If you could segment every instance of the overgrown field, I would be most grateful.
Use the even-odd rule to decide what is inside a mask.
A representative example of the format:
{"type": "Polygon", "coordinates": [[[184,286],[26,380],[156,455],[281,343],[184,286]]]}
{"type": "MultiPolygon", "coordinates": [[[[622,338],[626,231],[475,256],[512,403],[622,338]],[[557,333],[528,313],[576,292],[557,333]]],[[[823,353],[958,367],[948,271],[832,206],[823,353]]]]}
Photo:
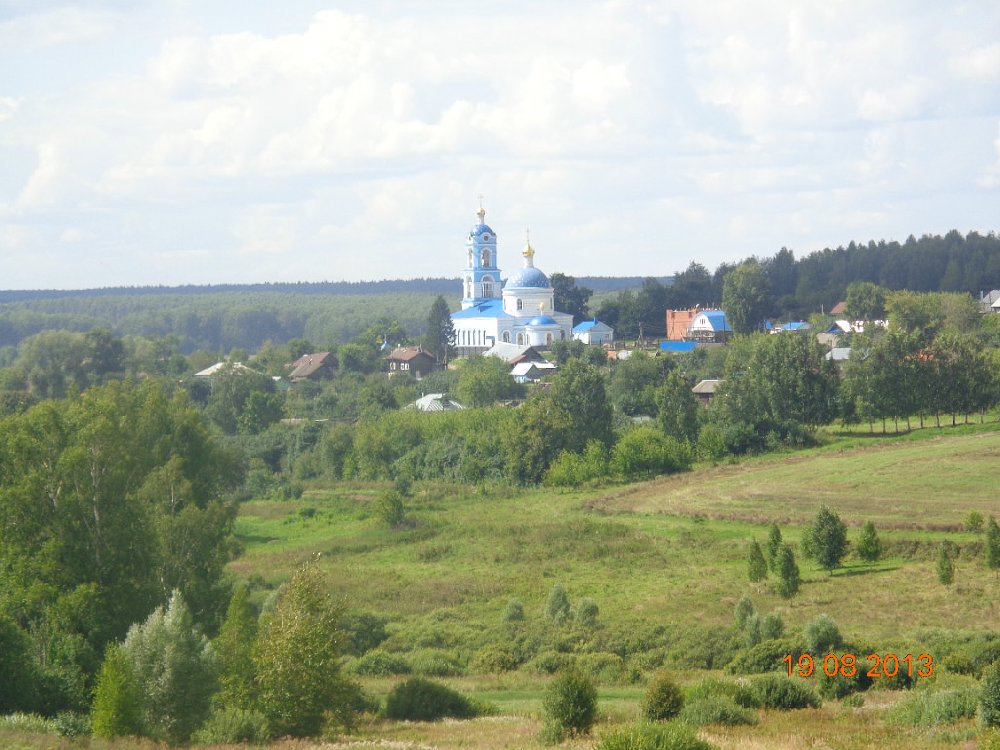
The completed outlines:
{"type": "MultiPolygon", "coordinates": [[[[384,484],[312,485],[298,502],[259,500],[243,504],[236,530],[244,551],[231,570],[250,581],[256,600],[263,604],[300,564],[317,555],[352,616],[365,615],[383,632],[369,646],[356,648],[345,664],[373,696],[382,698],[404,673],[437,678],[492,706],[492,715],[468,721],[412,723],[364,719],[354,732],[323,747],[537,748],[543,692],[556,669],[573,661],[599,683],[601,718],[594,737],[572,740],[569,747],[591,747],[609,726],[638,719],[646,679],[665,667],[690,691],[708,677],[733,682],[749,674],[732,667],[749,652],[733,621],[736,601],[748,593],[759,613],[779,613],[790,645],[819,614],[831,616],[861,663],[868,652],[932,655],[936,672],[904,692],[883,683],[847,700],[825,698],[821,707],[789,711],[755,710],[755,725],[702,724],[700,736],[724,749],[974,747],[979,729],[963,705],[975,700],[980,659],[990,651],[1000,612],[1000,579],[985,566],[982,534],[964,530],[968,512],[1000,516],[1000,432],[995,425],[970,425],[895,437],[833,436],[820,448],[714,467],[634,485],[615,485],[570,492],[414,484],[404,501],[406,521],[393,529],[380,522],[374,506],[384,484]],[[864,521],[874,521],[887,553],[874,565],[861,562],[851,553],[832,576],[803,558],[798,545],[805,527],[824,503],[841,515],[854,542],[864,521]],[[774,595],[768,582],[748,583],[745,552],[752,537],[764,544],[772,522],[795,547],[804,584],[789,601],[774,595]],[[957,545],[955,583],[947,587],[937,582],[934,556],[945,538],[957,545]],[[545,613],[556,584],[567,591],[573,610],[561,623],[545,613]],[[596,621],[583,621],[579,613],[586,598],[598,604],[596,621]],[[511,599],[522,603],[523,619],[511,615],[511,599]]],[[[0,728],[0,745],[36,749],[34,735],[0,728]]],[[[138,747],[121,741],[91,747],[138,747]]],[[[300,750],[321,744],[283,744],[300,750]]]]}

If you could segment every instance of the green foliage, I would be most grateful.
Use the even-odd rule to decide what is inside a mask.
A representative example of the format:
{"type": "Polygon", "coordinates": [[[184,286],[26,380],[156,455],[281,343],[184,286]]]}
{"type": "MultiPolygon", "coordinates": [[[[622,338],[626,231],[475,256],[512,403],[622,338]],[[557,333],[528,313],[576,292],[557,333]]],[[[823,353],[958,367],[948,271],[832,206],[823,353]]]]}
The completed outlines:
{"type": "Polygon", "coordinates": [[[1000,572],[1000,527],[997,523],[995,518],[991,515],[988,520],[986,525],[985,546],[985,555],[987,568],[1000,572]]]}
{"type": "Polygon", "coordinates": [[[815,656],[821,656],[839,649],[844,645],[844,641],[837,625],[833,619],[824,613],[819,615],[807,625],[804,632],[807,648],[815,656]]]}
{"type": "Polygon", "coordinates": [[[717,725],[731,726],[754,725],[758,723],[758,717],[756,712],[745,706],[738,704],[734,698],[725,694],[709,694],[701,696],[688,698],[679,718],[686,723],[694,726],[717,725]]]}
{"type": "Polygon", "coordinates": [[[612,450],[611,467],[618,475],[628,480],[649,478],[663,474],[668,474],[689,469],[693,460],[689,444],[663,434],[658,428],[644,425],[630,429],[621,436],[612,450]]]}
{"type": "Polygon", "coordinates": [[[970,510],[965,517],[964,524],[965,530],[972,533],[978,533],[982,531],[985,521],[983,516],[978,510],[970,510]]]}
{"type": "Polygon", "coordinates": [[[249,708],[253,702],[254,671],[252,653],[258,630],[257,615],[249,601],[248,588],[244,585],[235,588],[223,623],[218,636],[213,642],[219,669],[219,690],[215,699],[217,703],[223,706],[237,708],[249,708]]]}
{"type": "Polygon", "coordinates": [[[873,522],[867,521],[863,526],[856,546],[856,550],[859,558],[870,563],[876,562],[882,555],[882,545],[877,533],[873,522]]]}
{"type": "Polygon", "coordinates": [[[979,700],[978,717],[981,724],[991,727],[1000,727],[1000,661],[996,661],[984,672],[981,684],[981,694],[979,700]]]}
{"type": "Polygon", "coordinates": [[[845,293],[846,313],[851,320],[870,321],[880,319],[884,319],[886,298],[885,290],[873,283],[865,281],[858,281],[848,285],[845,293]]]}
{"type": "Polygon", "coordinates": [[[471,668],[475,673],[496,674],[512,671],[518,667],[519,661],[517,654],[509,646],[502,644],[490,644],[480,649],[475,655],[472,661],[471,668]]]}
{"type": "Polygon", "coordinates": [[[787,710],[805,708],[817,708],[821,705],[821,701],[811,687],[802,679],[797,677],[791,678],[776,674],[765,674],[752,679],[750,683],[750,691],[759,707],[770,709],[787,710]]]}
{"type": "MultiPolygon", "coordinates": [[[[816,686],[820,695],[828,699],[841,699],[849,695],[864,691],[871,687],[874,679],[867,674],[868,662],[860,659],[856,673],[851,676],[846,676],[840,673],[830,677],[823,671],[821,658],[814,655],[816,666],[816,686]]],[[[905,677],[902,681],[898,676],[894,681],[887,680],[882,686],[887,689],[899,689],[905,687],[905,677]]],[[[854,653],[861,653],[860,649],[854,653]]]]}
{"type": "Polygon", "coordinates": [[[112,644],[108,648],[98,676],[94,692],[94,699],[91,711],[91,731],[95,737],[107,739],[124,736],[140,736],[143,732],[143,699],[138,681],[133,673],[129,658],[118,644],[112,644]]]}
{"type": "Polygon", "coordinates": [[[551,588],[545,607],[545,614],[547,618],[558,623],[563,623],[569,618],[571,610],[569,599],[567,594],[562,585],[557,583],[551,588]]]}
{"type": "Polygon", "coordinates": [[[768,574],[768,567],[761,548],[756,539],[752,539],[747,551],[747,571],[748,579],[752,582],[759,582],[766,579],[768,574]]]}
{"type": "Polygon", "coordinates": [[[543,706],[546,722],[554,724],[569,736],[588,735],[596,719],[597,709],[597,692],[592,682],[573,668],[560,674],[550,683],[543,700],[543,706]]]}
{"type": "Polygon", "coordinates": [[[641,416],[656,417],[658,413],[658,395],[664,384],[667,371],[672,365],[670,360],[664,358],[649,356],[639,349],[626,359],[616,361],[607,382],[608,398],[616,412],[630,417],[641,416]]]}
{"type": "MultiPolygon", "coordinates": [[[[207,640],[194,625],[189,611],[180,593],[175,590],[166,609],[158,608],[141,624],[131,627],[121,648],[138,684],[142,703],[142,722],[144,734],[176,744],[186,742],[197,727],[201,725],[209,713],[210,699],[216,688],[216,667],[214,655],[207,640]]],[[[127,699],[118,697],[119,704],[127,699]]],[[[128,724],[123,718],[121,726],[128,724]]]]}
{"type": "Polygon", "coordinates": [[[503,358],[497,357],[470,356],[464,363],[459,373],[456,394],[458,401],[467,408],[479,408],[489,406],[500,401],[522,399],[525,395],[525,386],[516,382],[510,374],[511,367],[503,358]]]}
{"type": "Polygon", "coordinates": [[[681,441],[692,443],[699,438],[699,408],[695,397],[691,390],[692,384],[676,369],[672,369],[655,392],[655,400],[659,425],[664,433],[681,441]]]}
{"type": "Polygon", "coordinates": [[[745,628],[748,621],[756,612],[755,608],[748,594],[743,594],[737,601],[734,611],[735,618],[737,627],[741,630],[745,628]]]}
{"type": "Polygon", "coordinates": [[[651,721],[662,721],[672,719],[679,714],[684,705],[684,696],[679,686],[670,674],[666,672],[661,672],[653,678],[647,689],[642,706],[642,716],[651,721]]]}
{"type": "Polygon", "coordinates": [[[384,713],[387,718],[396,720],[417,721],[433,721],[445,718],[467,719],[475,717],[477,713],[475,705],[463,695],[442,684],[420,678],[410,678],[392,689],[387,696],[384,713]]]}
{"type": "Polygon", "coordinates": [[[941,690],[933,688],[914,690],[906,694],[889,710],[887,718],[890,723],[918,726],[938,726],[952,723],[975,716],[980,699],[980,689],[974,688],[941,690]]]}
{"type": "Polygon", "coordinates": [[[936,563],[936,567],[937,579],[940,584],[947,586],[953,583],[954,579],[953,545],[947,540],[939,545],[936,563]]]}
{"type": "Polygon", "coordinates": [[[799,569],[795,561],[793,552],[787,544],[782,544],[777,554],[776,561],[776,572],[777,578],[774,584],[775,591],[783,598],[791,598],[798,591],[801,581],[799,569]]]}
{"type": "Polygon", "coordinates": [[[597,602],[591,598],[587,597],[583,597],[579,601],[575,609],[575,620],[577,625],[586,628],[592,628],[596,626],[599,612],[599,608],[597,602]]]}
{"type": "Polygon", "coordinates": [[[355,674],[369,676],[384,676],[408,674],[412,671],[411,666],[407,660],[401,656],[377,648],[364,654],[353,664],[351,671],[355,674]]]}
{"type": "Polygon", "coordinates": [[[762,640],[772,640],[781,638],[784,633],[784,625],[782,617],[779,612],[769,612],[761,621],[760,631],[762,640]]]}
{"type": "Polygon", "coordinates": [[[418,649],[412,652],[408,656],[413,673],[424,676],[437,677],[455,676],[464,674],[465,670],[460,659],[450,652],[440,649],[418,649]]]}
{"type": "Polygon", "coordinates": [[[771,293],[770,286],[759,265],[754,259],[743,263],[728,273],[725,277],[722,296],[722,307],[726,314],[726,318],[734,333],[739,334],[747,334],[763,328],[764,322],[772,307],[770,297],[771,293]]]}
{"type": "Polygon", "coordinates": [[[31,652],[32,646],[29,636],[11,620],[0,612],[0,715],[18,712],[35,710],[40,674],[31,652]]]}
{"type": "Polygon", "coordinates": [[[813,523],[806,532],[803,545],[808,555],[814,559],[821,567],[830,572],[839,566],[847,550],[847,526],[828,506],[822,505],[813,523]]]}
{"type": "Polygon", "coordinates": [[[376,501],[374,510],[377,517],[383,524],[391,528],[399,528],[405,519],[405,509],[402,495],[394,489],[382,491],[376,501]]]}
{"type": "Polygon", "coordinates": [[[260,713],[251,709],[228,707],[214,710],[204,725],[193,734],[192,741],[199,744],[224,744],[231,745],[240,744],[263,745],[272,739],[265,717],[260,713]]]}
{"type": "Polygon", "coordinates": [[[777,524],[771,524],[768,534],[767,551],[767,561],[769,569],[773,572],[777,574],[777,563],[779,554],[783,541],[780,529],[777,524]]]}
{"type": "Polygon", "coordinates": [[[701,426],[698,432],[697,443],[697,454],[698,458],[705,461],[716,462],[728,455],[728,451],[723,434],[718,426],[710,422],[701,426]]]}
{"type": "Polygon", "coordinates": [[[322,576],[315,565],[306,565],[297,571],[272,611],[262,616],[259,635],[253,654],[258,699],[257,707],[267,718],[269,728],[275,736],[313,736],[319,733],[327,719],[343,724],[349,720],[351,695],[357,690],[341,674],[338,661],[346,637],[340,626],[342,607],[331,598],[322,576]]]}
{"type": "Polygon", "coordinates": [[[757,674],[785,668],[783,660],[785,655],[791,655],[794,661],[806,650],[799,641],[788,637],[775,640],[766,640],[747,649],[741,653],[728,664],[727,669],[730,673],[740,675],[757,674]]]}
{"type": "Polygon", "coordinates": [[[595,750],[714,750],[715,746],[699,738],[691,727],[679,722],[668,723],[640,723],[615,728],[602,736],[595,750]]]}
{"type": "Polygon", "coordinates": [[[347,638],[343,651],[344,654],[359,656],[371,650],[376,648],[388,638],[386,626],[389,621],[387,617],[371,613],[361,612],[347,612],[342,618],[341,626],[347,638]]]}
{"type": "Polygon", "coordinates": [[[588,442],[582,455],[568,451],[563,451],[553,460],[545,474],[544,483],[548,486],[568,486],[577,487],[585,483],[607,478],[609,471],[607,447],[595,440],[588,442]]]}
{"type": "Polygon", "coordinates": [[[593,293],[591,289],[581,286],[577,286],[575,277],[557,272],[550,274],[549,279],[554,295],[554,308],[572,315],[574,326],[589,317],[588,312],[588,301],[593,293]]]}
{"type": "Polygon", "coordinates": [[[454,353],[455,333],[450,311],[448,304],[442,295],[438,295],[430,307],[427,319],[427,326],[423,341],[424,348],[429,352],[440,362],[447,362],[454,353]]]}
{"type": "Polygon", "coordinates": [[[522,602],[519,599],[513,598],[506,603],[502,616],[503,622],[507,623],[522,622],[525,618],[524,607],[522,602]]]}

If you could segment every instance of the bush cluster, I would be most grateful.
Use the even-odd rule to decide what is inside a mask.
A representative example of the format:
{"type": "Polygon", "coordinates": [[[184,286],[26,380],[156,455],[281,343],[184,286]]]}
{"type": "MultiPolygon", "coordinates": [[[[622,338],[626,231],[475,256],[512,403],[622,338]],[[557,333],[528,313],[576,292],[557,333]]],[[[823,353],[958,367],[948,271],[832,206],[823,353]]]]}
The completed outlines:
{"type": "Polygon", "coordinates": [[[409,679],[393,688],[387,696],[384,713],[386,718],[398,720],[423,721],[433,721],[444,718],[472,718],[478,714],[475,704],[463,695],[445,685],[417,677],[409,679]]]}
{"type": "Polygon", "coordinates": [[[698,738],[691,727],[679,722],[667,723],[640,723],[615,729],[602,736],[596,750],[715,750],[716,746],[698,738]]]}

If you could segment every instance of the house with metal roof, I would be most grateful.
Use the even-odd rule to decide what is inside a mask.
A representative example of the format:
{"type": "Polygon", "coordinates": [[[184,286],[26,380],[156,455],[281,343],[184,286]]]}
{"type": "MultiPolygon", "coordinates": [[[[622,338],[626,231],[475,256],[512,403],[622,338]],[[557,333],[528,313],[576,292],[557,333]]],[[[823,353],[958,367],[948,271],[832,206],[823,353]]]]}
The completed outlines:
{"type": "Polygon", "coordinates": [[[402,373],[410,374],[419,379],[436,369],[437,365],[435,358],[420,347],[403,347],[395,349],[387,358],[387,366],[389,376],[402,373]]]}
{"type": "Polygon", "coordinates": [[[614,333],[613,328],[595,318],[591,320],[584,321],[575,326],[572,330],[572,335],[573,339],[581,341],[586,344],[609,345],[613,344],[614,340],[614,333]]]}
{"type": "Polygon", "coordinates": [[[704,343],[726,343],[732,335],[732,329],[726,318],[725,312],[719,309],[700,311],[692,320],[687,333],[686,339],[704,343]]]}
{"type": "Polygon", "coordinates": [[[289,370],[289,379],[294,383],[303,380],[316,380],[333,377],[337,367],[337,358],[330,351],[305,354],[285,367],[289,370]]]}
{"type": "Polygon", "coordinates": [[[699,404],[706,406],[708,405],[722,382],[722,380],[716,379],[703,379],[692,388],[692,392],[695,396],[699,404]]]}
{"type": "Polygon", "coordinates": [[[415,409],[422,412],[434,412],[464,409],[464,407],[445,393],[432,393],[424,396],[418,399],[406,407],[408,409],[415,409]]]}

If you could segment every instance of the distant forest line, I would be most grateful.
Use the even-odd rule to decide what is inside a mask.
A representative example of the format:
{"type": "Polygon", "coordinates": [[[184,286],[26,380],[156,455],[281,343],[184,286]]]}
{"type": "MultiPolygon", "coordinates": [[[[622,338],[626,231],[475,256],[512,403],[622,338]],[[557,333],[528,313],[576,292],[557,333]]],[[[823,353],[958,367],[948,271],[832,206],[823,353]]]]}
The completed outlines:
{"type": "MultiPolygon", "coordinates": [[[[175,337],[178,351],[185,353],[201,349],[225,353],[237,347],[253,351],[269,339],[277,344],[304,337],[318,346],[332,347],[346,342],[379,319],[395,320],[412,337],[422,334],[433,299],[440,294],[455,308],[460,285],[457,279],[422,279],[414,280],[120,288],[77,291],[0,291],[0,347],[16,347],[22,340],[44,330],[59,329],[82,332],[101,327],[119,336],[137,336],[153,339],[175,337]]],[[[962,234],[954,230],[943,236],[910,237],[904,242],[873,241],[817,251],[798,259],[785,247],[769,258],[757,258],[768,280],[777,314],[801,318],[831,307],[842,298],[849,283],[867,280],[890,290],[966,292],[978,297],[980,293],[1000,288],[1000,241],[995,232],[962,234]]],[[[723,263],[712,273],[694,261],[685,269],[656,279],[657,285],[670,286],[676,278],[680,285],[664,298],[667,305],[719,305],[723,278],[739,264],[723,263]]],[[[592,312],[601,296],[649,284],[644,277],[577,277],[576,285],[593,289],[592,312]]]]}

